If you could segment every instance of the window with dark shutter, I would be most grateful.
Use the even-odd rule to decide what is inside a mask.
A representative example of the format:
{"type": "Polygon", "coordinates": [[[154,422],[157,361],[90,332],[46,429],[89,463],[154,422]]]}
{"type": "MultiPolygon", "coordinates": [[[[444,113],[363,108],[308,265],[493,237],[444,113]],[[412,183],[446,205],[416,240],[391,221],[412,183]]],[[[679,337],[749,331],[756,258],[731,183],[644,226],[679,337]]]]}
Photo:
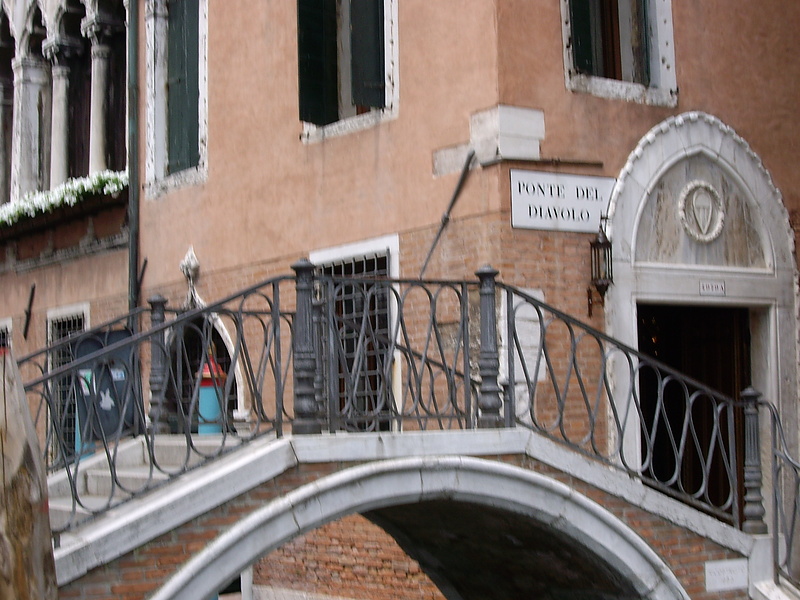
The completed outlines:
{"type": "Polygon", "coordinates": [[[337,0],[298,0],[298,40],[299,96],[300,120],[318,125],[324,125],[337,121],[339,117],[338,99],[337,20],[337,0]]]}
{"type": "Polygon", "coordinates": [[[302,121],[323,126],[371,109],[385,107],[385,77],[384,0],[298,0],[298,64],[300,117],[302,121]]]}
{"type": "Polygon", "coordinates": [[[167,170],[170,174],[199,165],[199,67],[198,63],[199,49],[199,0],[170,0],[168,6],[167,77],[168,90],[167,95],[168,161],[167,170]]]}
{"type": "Polygon", "coordinates": [[[385,104],[384,69],[385,64],[384,53],[384,25],[383,0],[350,0],[351,36],[351,69],[353,102],[357,105],[375,108],[383,108],[385,104]]]}
{"type": "Polygon", "coordinates": [[[648,27],[646,5],[648,0],[570,0],[570,13],[572,40],[573,65],[577,73],[649,85],[648,27]]]}
{"type": "Polygon", "coordinates": [[[572,47],[574,66],[577,72],[592,75],[597,75],[593,41],[595,36],[593,37],[592,0],[570,0],[570,13],[572,32],[572,47]]]}

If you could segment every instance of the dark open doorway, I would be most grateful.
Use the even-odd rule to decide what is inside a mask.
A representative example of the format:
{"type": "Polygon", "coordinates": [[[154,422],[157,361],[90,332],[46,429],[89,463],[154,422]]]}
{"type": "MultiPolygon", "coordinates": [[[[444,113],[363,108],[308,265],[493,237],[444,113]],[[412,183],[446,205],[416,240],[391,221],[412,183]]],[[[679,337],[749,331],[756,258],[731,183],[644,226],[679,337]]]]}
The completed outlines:
{"type": "MultiPolygon", "coordinates": [[[[725,506],[731,492],[723,445],[731,450],[730,459],[738,484],[737,497],[742,498],[742,423],[741,410],[722,407],[704,396],[689,405],[680,386],[663,387],[663,406],[658,404],[659,382],[653,370],[642,370],[639,381],[644,429],[651,435],[649,448],[643,443],[643,453],[653,452],[648,475],[657,481],[719,507],[725,506]]],[[[748,309],[735,307],[707,307],[640,304],[638,308],[638,338],[639,350],[716,391],[738,400],[740,392],[750,384],[750,322],[748,309]]],[[[730,503],[725,510],[732,514],[737,503],[730,503]]]]}

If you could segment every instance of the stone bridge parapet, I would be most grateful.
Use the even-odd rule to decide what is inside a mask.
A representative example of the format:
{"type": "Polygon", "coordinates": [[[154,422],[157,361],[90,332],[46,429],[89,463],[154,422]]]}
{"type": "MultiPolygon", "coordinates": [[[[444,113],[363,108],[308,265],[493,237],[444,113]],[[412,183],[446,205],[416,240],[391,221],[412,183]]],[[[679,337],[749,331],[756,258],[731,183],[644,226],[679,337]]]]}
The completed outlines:
{"type": "Polygon", "coordinates": [[[501,511],[534,522],[533,530],[545,532],[599,561],[620,583],[622,592],[645,598],[749,598],[758,583],[771,580],[769,540],[741,532],[645,486],[623,472],[595,462],[531,432],[518,429],[472,431],[291,436],[278,440],[259,440],[140,499],[121,506],[63,539],[55,555],[60,598],[102,599],[196,599],[216,589],[261,556],[301,534],[348,514],[370,512],[391,518],[393,508],[431,502],[457,503],[479,513],[483,510],[501,511]],[[746,583],[724,586],[709,568],[746,570],[746,583]]]}

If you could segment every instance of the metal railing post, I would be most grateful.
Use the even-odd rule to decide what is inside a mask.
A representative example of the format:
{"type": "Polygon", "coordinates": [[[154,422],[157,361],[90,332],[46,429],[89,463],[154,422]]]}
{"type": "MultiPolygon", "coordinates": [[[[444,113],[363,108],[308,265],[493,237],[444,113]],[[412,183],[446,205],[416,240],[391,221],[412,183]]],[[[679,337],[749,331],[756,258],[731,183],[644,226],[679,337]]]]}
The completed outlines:
{"type": "Polygon", "coordinates": [[[499,272],[490,266],[486,265],[475,272],[480,281],[480,340],[479,369],[481,378],[480,395],[478,402],[479,413],[478,420],[478,428],[502,428],[503,422],[500,412],[502,404],[501,397],[502,391],[498,382],[499,372],[499,358],[497,338],[496,297],[496,284],[495,279],[499,272]]]}
{"type": "Polygon", "coordinates": [[[760,393],[750,386],[741,393],[741,397],[744,403],[744,461],[743,474],[744,496],[743,515],[744,519],[742,529],[745,533],[758,534],[767,533],[767,526],[764,520],[765,511],[761,489],[762,481],[762,475],[760,455],[758,407],[760,393]]]}
{"type": "Polygon", "coordinates": [[[314,339],[313,292],[314,265],[306,259],[302,259],[291,266],[296,274],[296,311],[294,322],[292,344],[293,349],[294,407],[295,420],[293,426],[293,432],[297,434],[310,434],[321,433],[322,425],[317,405],[315,391],[316,359],[314,339]]]}
{"type": "MultiPolygon", "coordinates": [[[[168,376],[167,371],[168,367],[163,335],[161,334],[151,337],[151,365],[149,378],[150,396],[150,408],[149,415],[153,432],[157,434],[170,433],[169,418],[167,411],[165,396],[168,376]]],[[[165,310],[168,300],[159,294],[148,299],[151,309],[151,327],[161,326],[165,321],[165,310]]]]}

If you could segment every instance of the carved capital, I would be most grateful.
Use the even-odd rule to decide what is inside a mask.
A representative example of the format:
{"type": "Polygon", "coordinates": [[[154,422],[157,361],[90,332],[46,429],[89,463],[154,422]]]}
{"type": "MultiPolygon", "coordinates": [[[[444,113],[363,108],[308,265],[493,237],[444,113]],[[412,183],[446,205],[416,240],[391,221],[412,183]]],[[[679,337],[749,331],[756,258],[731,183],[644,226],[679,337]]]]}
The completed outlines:
{"type": "Polygon", "coordinates": [[[64,61],[83,53],[83,45],[80,39],[70,36],[55,35],[47,38],[42,44],[42,52],[45,58],[56,64],[60,64],[64,61]]]}

